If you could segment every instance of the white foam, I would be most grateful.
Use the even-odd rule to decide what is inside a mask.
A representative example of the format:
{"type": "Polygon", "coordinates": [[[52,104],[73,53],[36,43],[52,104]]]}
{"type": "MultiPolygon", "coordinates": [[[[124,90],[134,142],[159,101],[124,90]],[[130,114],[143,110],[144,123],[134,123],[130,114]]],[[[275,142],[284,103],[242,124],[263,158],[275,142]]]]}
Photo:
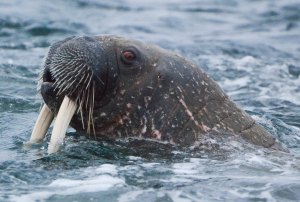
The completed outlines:
{"type": "Polygon", "coordinates": [[[108,164],[104,164],[99,167],[95,169],[95,171],[97,174],[101,174],[108,173],[106,174],[116,175],[118,173],[117,168],[117,166],[116,165],[108,164]]]}
{"type": "Polygon", "coordinates": [[[198,201],[198,199],[190,195],[188,195],[182,191],[163,191],[165,190],[159,191],[155,190],[151,188],[152,189],[142,190],[138,190],[127,192],[123,194],[118,198],[118,202],[123,202],[140,201],[145,198],[146,198],[145,195],[155,195],[155,196],[160,198],[166,196],[167,196],[173,200],[171,201],[181,202],[185,202],[198,201]]]}
{"type": "Polygon", "coordinates": [[[144,194],[145,192],[145,190],[136,190],[138,191],[134,191],[126,192],[126,193],[121,195],[118,199],[119,202],[130,202],[134,200],[140,195],[144,194]]]}
{"type": "Polygon", "coordinates": [[[199,173],[199,170],[197,164],[193,163],[175,163],[173,166],[173,171],[175,174],[186,175],[193,175],[199,173]]]}
{"type": "MultiPolygon", "coordinates": [[[[43,201],[55,195],[62,195],[64,196],[69,195],[73,195],[83,193],[89,193],[93,192],[106,191],[112,188],[125,186],[125,181],[117,176],[116,166],[108,164],[104,164],[98,168],[94,169],[96,176],[84,177],[86,178],[76,180],[70,179],[57,179],[52,182],[48,185],[39,187],[40,191],[36,191],[31,193],[18,195],[19,196],[11,196],[9,200],[16,202],[22,202],[27,201],[25,202],[38,201],[43,201]]],[[[86,173],[92,174],[91,169],[92,168],[88,168],[88,170],[84,172],[86,173]]]]}
{"type": "Polygon", "coordinates": [[[238,77],[234,79],[225,79],[223,83],[227,88],[239,88],[245,86],[247,86],[251,81],[249,77],[247,76],[243,77],[238,78],[240,77],[238,77]]]}
{"type": "Polygon", "coordinates": [[[137,156],[128,156],[128,159],[132,161],[135,161],[142,160],[142,158],[137,156]]]}
{"type": "Polygon", "coordinates": [[[240,199],[249,199],[253,198],[266,200],[271,202],[276,201],[272,195],[270,191],[271,184],[269,183],[265,183],[265,184],[260,186],[254,187],[242,187],[234,188],[227,191],[240,199]]]}
{"type": "Polygon", "coordinates": [[[183,194],[182,191],[170,191],[168,192],[167,192],[169,197],[173,200],[171,201],[181,202],[185,202],[198,201],[198,199],[195,200],[194,198],[189,199],[185,194],[183,198],[183,194]]]}
{"type": "Polygon", "coordinates": [[[141,166],[145,168],[153,168],[160,165],[159,163],[143,163],[141,166]]]}

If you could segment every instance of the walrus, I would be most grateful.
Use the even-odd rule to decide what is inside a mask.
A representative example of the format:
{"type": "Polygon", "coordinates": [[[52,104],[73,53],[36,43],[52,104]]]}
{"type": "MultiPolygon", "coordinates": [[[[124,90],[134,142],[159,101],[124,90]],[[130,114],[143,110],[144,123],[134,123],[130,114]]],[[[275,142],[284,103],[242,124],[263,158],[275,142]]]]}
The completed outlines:
{"type": "Polygon", "coordinates": [[[73,36],[57,42],[51,46],[45,60],[39,84],[39,90],[45,103],[33,130],[30,141],[31,143],[42,141],[54,117],[57,117],[53,129],[48,151],[50,153],[56,152],[62,143],[69,125],[77,131],[95,139],[102,137],[114,138],[135,137],[148,138],[172,143],[185,146],[191,145],[207,134],[214,132],[219,135],[230,133],[241,138],[250,143],[268,148],[281,149],[282,145],[265,129],[243,110],[238,107],[224,92],[216,82],[205,73],[198,66],[179,55],[163,49],[157,46],[116,36],[73,36]]]}

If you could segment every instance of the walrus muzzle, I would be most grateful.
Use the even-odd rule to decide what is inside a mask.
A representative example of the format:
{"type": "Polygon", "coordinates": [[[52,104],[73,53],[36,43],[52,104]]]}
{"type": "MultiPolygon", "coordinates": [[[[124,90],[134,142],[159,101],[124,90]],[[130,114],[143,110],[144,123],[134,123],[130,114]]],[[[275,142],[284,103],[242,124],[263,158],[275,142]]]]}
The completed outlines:
{"type": "MultiPolygon", "coordinates": [[[[30,142],[40,142],[44,137],[55,115],[57,116],[49,145],[48,152],[52,153],[57,151],[65,136],[66,131],[75,112],[78,110],[82,115],[88,111],[89,121],[86,127],[89,134],[92,127],[92,116],[95,103],[95,99],[101,100],[106,89],[107,70],[105,60],[100,60],[104,53],[103,47],[106,47],[91,37],[72,37],[62,42],[58,42],[51,47],[45,62],[40,89],[41,94],[45,102],[35,126],[33,130],[30,142]],[[51,105],[51,109],[47,108],[51,105]]],[[[82,124],[84,125],[84,120],[82,117],[82,124]]]]}

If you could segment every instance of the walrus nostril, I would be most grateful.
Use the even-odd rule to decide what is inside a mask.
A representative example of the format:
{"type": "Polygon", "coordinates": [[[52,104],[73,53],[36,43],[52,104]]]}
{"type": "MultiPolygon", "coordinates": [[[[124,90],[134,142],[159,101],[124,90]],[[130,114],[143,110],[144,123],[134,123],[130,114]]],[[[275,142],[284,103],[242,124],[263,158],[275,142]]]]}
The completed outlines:
{"type": "Polygon", "coordinates": [[[54,83],[55,82],[55,78],[54,80],[53,76],[48,68],[47,67],[44,71],[43,78],[43,82],[49,82],[54,83]]]}

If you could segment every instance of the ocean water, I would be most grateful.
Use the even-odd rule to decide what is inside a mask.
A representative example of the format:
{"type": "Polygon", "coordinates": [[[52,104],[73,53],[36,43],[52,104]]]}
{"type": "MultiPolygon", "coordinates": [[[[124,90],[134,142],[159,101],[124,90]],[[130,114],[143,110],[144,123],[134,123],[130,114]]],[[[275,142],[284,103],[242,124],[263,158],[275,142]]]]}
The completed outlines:
{"type": "Polygon", "coordinates": [[[182,202],[201,201],[300,201],[300,0],[184,0],[163,1],[159,0],[119,0],[111,1],[89,0],[44,1],[0,0],[0,201],[116,201],[120,202],[135,201],[178,201],[182,202]],[[97,142],[80,137],[70,128],[64,147],[58,154],[47,155],[46,150],[49,139],[50,129],[46,141],[28,150],[22,146],[29,138],[40,108],[42,101],[36,90],[37,80],[45,54],[52,43],[72,35],[100,35],[102,34],[114,34],[153,43],[185,56],[196,63],[218,82],[231,98],[250,114],[254,119],[265,127],[290,150],[289,154],[270,150],[227,139],[219,146],[209,140],[200,151],[190,148],[183,148],[141,140],[102,142],[97,142]]]}

